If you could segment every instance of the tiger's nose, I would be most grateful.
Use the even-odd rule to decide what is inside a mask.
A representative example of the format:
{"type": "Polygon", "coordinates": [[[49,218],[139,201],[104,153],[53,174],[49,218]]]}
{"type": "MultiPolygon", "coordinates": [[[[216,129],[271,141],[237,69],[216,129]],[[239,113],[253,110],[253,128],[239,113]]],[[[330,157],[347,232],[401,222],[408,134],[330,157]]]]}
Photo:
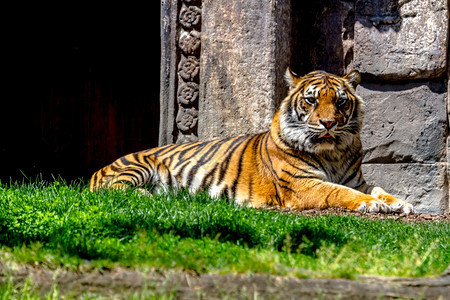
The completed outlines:
{"type": "Polygon", "coordinates": [[[330,129],[334,126],[336,125],[336,121],[332,120],[320,120],[320,122],[326,129],[330,129]]]}

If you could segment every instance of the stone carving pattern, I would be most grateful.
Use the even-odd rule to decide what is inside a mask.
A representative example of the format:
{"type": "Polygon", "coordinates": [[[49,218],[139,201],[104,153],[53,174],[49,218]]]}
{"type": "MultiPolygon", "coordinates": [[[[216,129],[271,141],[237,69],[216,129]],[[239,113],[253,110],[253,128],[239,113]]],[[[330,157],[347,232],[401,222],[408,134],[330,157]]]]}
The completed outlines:
{"type": "Polygon", "coordinates": [[[178,70],[178,81],[177,94],[178,112],[176,118],[176,123],[179,130],[180,134],[197,136],[198,108],[199,86],[200,51],[201,41],[200,37],[201,19],[201,0],[181,0],[180,3],[181,6],[178,17],[179,28],[177,46],[179,54],[178,70]]]}

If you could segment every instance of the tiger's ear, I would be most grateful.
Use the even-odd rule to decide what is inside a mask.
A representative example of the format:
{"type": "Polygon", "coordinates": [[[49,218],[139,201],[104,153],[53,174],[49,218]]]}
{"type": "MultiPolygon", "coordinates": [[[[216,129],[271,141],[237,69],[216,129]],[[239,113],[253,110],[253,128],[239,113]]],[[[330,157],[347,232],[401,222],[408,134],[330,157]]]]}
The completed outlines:
{"type": "Polygon", "coordinates": [[[291,89],[295,88],[300,81],[301,81],[301,77],[299,76],[295,73],[288,67],[285,74],[285,79],[287,83],[289,88],[291,89]]]}
{"type": "Polygon", "coordinates": [[[343,77],[345,79],[354,87],[352,88],[356,88],[361,81],[361,75],[358,71],[354,70],[352,71],[343,77]]]}

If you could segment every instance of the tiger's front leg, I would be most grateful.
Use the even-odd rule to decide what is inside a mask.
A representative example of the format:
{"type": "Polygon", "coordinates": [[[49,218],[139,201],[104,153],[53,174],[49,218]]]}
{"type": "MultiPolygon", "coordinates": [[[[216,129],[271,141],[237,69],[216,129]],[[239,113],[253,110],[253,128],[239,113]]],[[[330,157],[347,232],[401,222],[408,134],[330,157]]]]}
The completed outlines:
{"type": "Polygon", "coordinates": [[[333,207],[341,207],[364,212],[372,212],[370,213],[380,212],[387,213],[392,211],[392,208],[385,202],[373,196],[342,185],[327,182],[317,179],[303,179],[305,180],[300,180],[293,185],[293,192],[292,197],[287,197],[286,206],[292,207],[300,210],[305,209],[319,208],[322,209],[333,207]]]}

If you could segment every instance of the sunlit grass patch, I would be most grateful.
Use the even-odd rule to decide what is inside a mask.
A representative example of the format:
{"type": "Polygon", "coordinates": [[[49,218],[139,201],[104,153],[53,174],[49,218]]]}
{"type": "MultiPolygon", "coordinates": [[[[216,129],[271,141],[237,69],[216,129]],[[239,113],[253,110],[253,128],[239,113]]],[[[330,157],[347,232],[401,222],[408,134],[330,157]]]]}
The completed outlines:
{"type": "Polygon", "coordinates": [[[192,195],[185,191],[162,194],[147,197],[132,190],[90,192],[81,184],[68,185],[55,180],[55,182],[0,186],[0,261],[14,261],[44,265],[53,268],[61,267],[76,269],[121,266],[135,268],[152,268],[189,270],[201,273],[264,273],[305,277],[352,277],[363,274],[393,276],[430,276],[441,274],[450,263],[449,243],[450,235],[450,222],[405,223],[392,220],[373,221],[363,217],[327,215],[312,217],[241,207],[223,200],[212,199],[205,194],[192,195]]]}

